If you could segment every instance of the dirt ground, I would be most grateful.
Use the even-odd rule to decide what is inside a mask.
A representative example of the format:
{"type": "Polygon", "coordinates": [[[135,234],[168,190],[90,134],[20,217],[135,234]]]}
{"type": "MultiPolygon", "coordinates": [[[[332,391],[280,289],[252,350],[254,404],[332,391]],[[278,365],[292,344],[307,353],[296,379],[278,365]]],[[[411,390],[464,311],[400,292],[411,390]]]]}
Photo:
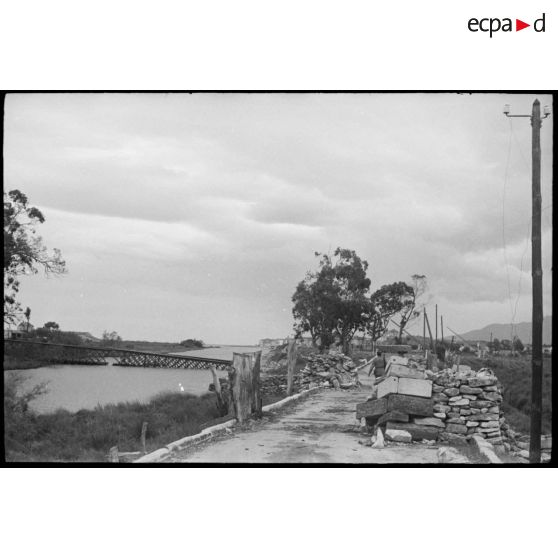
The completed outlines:
{"type": "Polygon", "coordinates": [[[414,463],[438,464],[437,445],[429,446],[417,443],[409,444],[390,444],[382,449],[376,449],[360,444],[370,439],[359,432],[355,416],[356,404],[365,400],[371,392],[371,380],[364,376],[360,378],[363,383],[362,389],[341,390],[325,389],[314,393],[299,402],[295,402],[276,412],[267,414],[261,421],[252,421],[201,445],[172,454],[165,462],[204,463],[327,463],[365,464],[414,463]]]}

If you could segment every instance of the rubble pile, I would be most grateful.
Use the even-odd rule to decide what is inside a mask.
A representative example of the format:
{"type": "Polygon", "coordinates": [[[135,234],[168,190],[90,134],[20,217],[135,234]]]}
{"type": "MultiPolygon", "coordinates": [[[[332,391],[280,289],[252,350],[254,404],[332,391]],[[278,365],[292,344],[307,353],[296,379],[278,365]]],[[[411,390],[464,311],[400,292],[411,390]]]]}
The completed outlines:
{"type": "Polygon", "coordinates": [[[468,365],[434,372],[425,368],[427,362],[420,358],[392,357],[387,364],[385,377],[378,383],[376,392],[370,400],[357,406],[357,418],[365,418],[368,425],[383,428],[387,440],[406,442],[424,440],[438,440],[448,441],[454,438],[468,439],[474,435],[480,435],[498,448],[508,451],[516,449],[515,433],[509,428],[501,409],[502,397],[502,386],[491,370],[486,367],[474,372],[468,365]]]}
{"type": "MultiPolygon", "coordinates": [[[[467,436],[478,434],[485,438],[495,446],[503,446],[508,437],[507,433],[509,426],[505,420],[501,406],[502,400],[501,385],[496,377],[490,369],[483,368],[476,372],[467,367],[462,367],[458,372],[455,368],[443,370],[433,378],[433,384],[434,416],[441,419],[445,424],[444,429],[445,437],[449,438],[448,434],[467,436]]],[[[511,447],[508,441],[506,448],[509,452],[511,447]]]]}
{"type": "Polygon", "coordinates": [[[339,388],[349,388],[358,385],[358,372],[354,369],[358,368],[351,358],[340,352],[331,351],[327,354],[316,354],[304,357],[307,362],[303,370],[299,373],[298,377],[305,390],[310,387],[319,386],[339,388]]]}

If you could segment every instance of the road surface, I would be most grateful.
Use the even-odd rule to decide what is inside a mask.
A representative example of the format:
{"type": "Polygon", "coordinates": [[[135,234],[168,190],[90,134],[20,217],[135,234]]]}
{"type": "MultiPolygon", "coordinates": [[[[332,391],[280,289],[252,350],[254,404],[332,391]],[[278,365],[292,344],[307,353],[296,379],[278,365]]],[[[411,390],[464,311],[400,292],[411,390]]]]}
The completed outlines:
{"type": "Polygon", "coordinates": [[[358,431],[355,415],[356,404],[365,400],[370,393],[371,381],[364,376],[362,389],[341,390],[325,389],[314,393],[299,402],[295,402],[274,413],[270,413],[260,421],[253,421],[204,444],[174,453],[164,462],[203,463],[336,463],[359,464],[376,463],[380,464],[397,463],[437,463],[437,447],[420,444],[392,444],[382,449],[376,449],[360,444],[370,439],[358,431]]]}

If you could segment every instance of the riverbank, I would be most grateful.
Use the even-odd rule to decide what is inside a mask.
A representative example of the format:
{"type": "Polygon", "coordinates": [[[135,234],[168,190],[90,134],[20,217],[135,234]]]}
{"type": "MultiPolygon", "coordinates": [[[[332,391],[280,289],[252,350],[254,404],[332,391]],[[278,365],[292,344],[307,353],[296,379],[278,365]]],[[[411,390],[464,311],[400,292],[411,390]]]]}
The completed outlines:
{"type": "MultiPolygon", "coordinates": [[[[221,417],[217,405],[216,395],[210,392],[198,396],[185,393],[164,393],[151,398],[147,403],[134,402],[100,405],[93,409],[83,409],[75,413],[61,409],[53,412],[37,413],[29,407],[33,398],[25,395],[30,392],[21,388],[22,378],[17,372],[6,376],[4,405],[6,461],[15,462],[106,462],[109,449],[116,445],[120,452],[133,452],[144,451],[140,441],[142,424],[147,421],[146,452],[153,451],[178,439],[198,433],[210,426],[226,421],[231,417],[221,417]]],[[[286,385],[278,385],[276,381],[262,378],[262,384],[272,384],[267,388],[262,389],[264,406],[284,398],[286,385]]]]}

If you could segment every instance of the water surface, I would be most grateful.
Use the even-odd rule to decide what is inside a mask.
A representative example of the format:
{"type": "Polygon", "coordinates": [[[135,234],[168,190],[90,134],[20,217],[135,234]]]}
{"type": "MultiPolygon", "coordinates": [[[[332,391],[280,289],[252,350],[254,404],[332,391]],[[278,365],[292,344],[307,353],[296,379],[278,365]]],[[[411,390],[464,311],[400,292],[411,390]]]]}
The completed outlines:
{"type": "MultiPolygon", "coordinates": [[[[127,367],[111,366],[58,365],[14,372],[27,377],[24,386],[27,389],[43,382],[48,382],[48,392],[31,402],[30,406],[39,413],[50,412],[60,408],[75,412],[81,409],[92,409],[98,405],[131,401],[148,402],[154,395],[164,392],[176,392],[200,395],[207,392],[212,376],[210,370],[127,367]]],[[[232,352],[253,352],[259,348],[246,346],[224,346],[215,348],[173,354],[191,354],[195,356],[232,360],[232,352]]],[[[226,377],[226,371],[217,371],[219,377],[226,377]]]]}

